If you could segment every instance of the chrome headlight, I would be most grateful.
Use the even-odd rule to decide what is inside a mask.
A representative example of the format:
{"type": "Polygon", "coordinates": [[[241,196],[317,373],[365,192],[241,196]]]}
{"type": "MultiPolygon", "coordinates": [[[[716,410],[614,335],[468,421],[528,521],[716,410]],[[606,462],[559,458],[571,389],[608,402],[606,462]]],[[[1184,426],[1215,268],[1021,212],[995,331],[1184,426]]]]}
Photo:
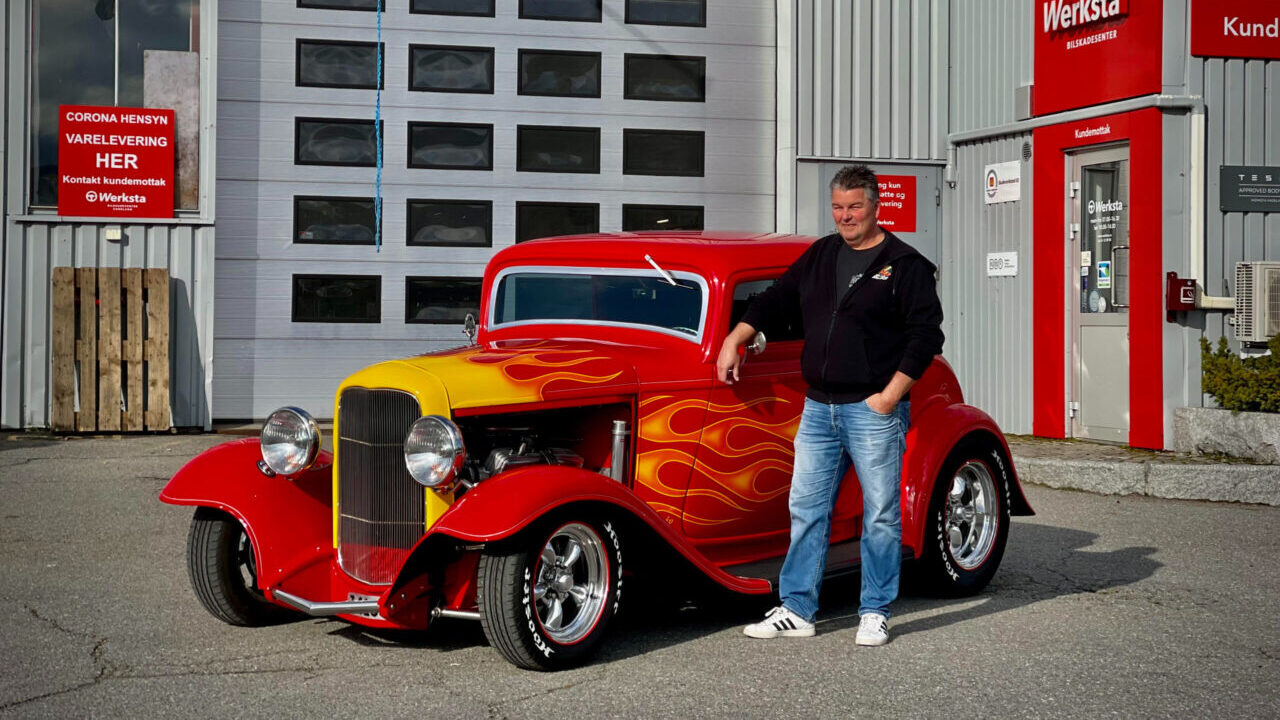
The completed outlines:
{"type": "Polygon", "coordinates": [[[284,407],[273,412],[268,418],[261,431],[260,443],[263,460],[273,472],[283,475],[293,475],[311,466],[320,451],[320,433],[316,421],[304,410],[294,407],[284,407]]]}
{"type": "Polygon", "coordinates": [[[450,419],[436,415],[420,417],[411,427],[405,441],[404,450],[407,469],[415,480],[424,486],[431,488],[447,489],[463,466],[466,455],[460,430],[450,419]]]}

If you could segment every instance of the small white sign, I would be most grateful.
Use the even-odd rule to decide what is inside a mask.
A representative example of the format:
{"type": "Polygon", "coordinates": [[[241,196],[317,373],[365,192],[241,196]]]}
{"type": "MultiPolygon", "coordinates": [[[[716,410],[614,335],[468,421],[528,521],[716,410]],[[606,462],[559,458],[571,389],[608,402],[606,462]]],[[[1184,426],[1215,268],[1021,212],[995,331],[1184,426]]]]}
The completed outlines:
{"type": "Polygon", "coordinates": [[[1081,251],[1081,258],[1080,263],[1081,267],[1090,267],[1092,264],[1092,252],[1088,250],[1083,250],[1085,251],[1081,251]]]}
{"type": "Polygon", "coordinates": [[[1008,162],[986,165],[984,171],[984,200],[986,204],[1013,202],[1020,200],[1020,171],[1021,163],[1016,160],[1008,162]]]}
{"type": "Polygon", "coordinates": [[[1017,252],[996,252],[998,253],[987,253],[987,273],[988,277],[1011,277],[1017,275],[1017,252]]]}

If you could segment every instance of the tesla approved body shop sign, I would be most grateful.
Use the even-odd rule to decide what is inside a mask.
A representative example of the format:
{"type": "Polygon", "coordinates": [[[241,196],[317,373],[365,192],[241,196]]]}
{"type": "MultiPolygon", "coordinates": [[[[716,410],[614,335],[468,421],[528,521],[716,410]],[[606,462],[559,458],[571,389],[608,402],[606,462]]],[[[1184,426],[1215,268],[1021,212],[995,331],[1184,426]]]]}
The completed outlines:
{"type": "Polygon", "coordinates": [[[59,109],[59,162],[58,209],[59,215],[105,217],[172,217],[174,198],[174,110],[162,109],[63,105],[59,109]]]}

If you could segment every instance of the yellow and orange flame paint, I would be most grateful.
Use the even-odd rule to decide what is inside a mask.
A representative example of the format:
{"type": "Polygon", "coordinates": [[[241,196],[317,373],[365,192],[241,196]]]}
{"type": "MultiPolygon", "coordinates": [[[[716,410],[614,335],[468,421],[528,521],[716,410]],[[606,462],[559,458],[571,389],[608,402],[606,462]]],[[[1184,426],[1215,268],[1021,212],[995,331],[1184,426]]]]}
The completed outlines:
{"type": "Polygon", "coordinates": [[[640,401],[636,490],[669,523],[681,522],[684,532],[694,538],[761,533],[784,528],[787,516],[786,499],[793,460],[792,439],[799,423],[799,404],[781,397],[758,397],[735,403],[721,404],[701,398],[661,394],[640,401]]]}

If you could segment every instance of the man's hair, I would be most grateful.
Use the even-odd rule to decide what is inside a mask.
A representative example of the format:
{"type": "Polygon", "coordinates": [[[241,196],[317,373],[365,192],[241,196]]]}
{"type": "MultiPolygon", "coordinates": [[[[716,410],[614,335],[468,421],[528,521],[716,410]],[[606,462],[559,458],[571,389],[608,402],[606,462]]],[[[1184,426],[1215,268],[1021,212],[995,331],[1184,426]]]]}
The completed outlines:
{"type": "Polygon", "coordinates": [[[866,197],[872,204],[877,204],[879,198],[877,177],[873,171],[865,165],[859,164],[857,165],[846,165],[837,172],[830,183],[830,190],[834,191],[838,189],[845,191],[857,189],[863,189],[866,197]]]}

